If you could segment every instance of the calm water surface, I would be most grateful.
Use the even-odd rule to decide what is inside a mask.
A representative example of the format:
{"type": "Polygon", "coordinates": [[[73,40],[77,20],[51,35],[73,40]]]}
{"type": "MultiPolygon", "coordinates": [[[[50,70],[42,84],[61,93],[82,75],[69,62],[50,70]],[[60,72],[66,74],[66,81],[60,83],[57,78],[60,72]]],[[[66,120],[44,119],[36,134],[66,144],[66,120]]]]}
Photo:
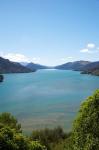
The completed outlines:
{"type": "Polygon", "coordinates": [[[48,127],[52,128],[57,126],[60,125],[67,131],[71,129],[72,123],[74,119],[79,108],[80,104],[85,98],[91,94],[92,94],[95,89],[99,88],[99,77],[88,75],[82,75],[78,72],[72,71],[48,70],[41,70],[34,73],[22,74],[6,74],[5,76],[5,80],[4,82],[0,84],[0,112],[10,112],[17,117],[22,125],[24,132],[28,133],[33,129],[48,127]]]}

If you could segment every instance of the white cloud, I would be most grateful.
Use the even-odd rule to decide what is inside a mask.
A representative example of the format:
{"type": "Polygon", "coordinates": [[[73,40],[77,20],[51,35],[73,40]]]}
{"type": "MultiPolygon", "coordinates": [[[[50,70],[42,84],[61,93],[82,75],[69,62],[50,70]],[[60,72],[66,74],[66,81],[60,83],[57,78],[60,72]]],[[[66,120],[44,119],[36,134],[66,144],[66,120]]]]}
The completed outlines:
{"type": "Polygon", "coordinates": [[[81,53],[86,53],[93,54],[99,52],[98,46],[97,48],[96,45],[93,43],[88,43],[86,47],[85,48],[80,50],[81,53]]]}
{"type": "Polygon", "coordinates": [[[35,63],[39,63],[40,61],[40,57],[35,57],[33,58],[32,58],[31,62],[35,63]]]}
{"type": "Polygon", "coordinates": [[[0,52],[0,56],[6,59],[9,59],[10,61],[17,62],[28,62],[39,63],[40,59],[40,57],[35,57],[31,58],[31,59],[24,55],[19,53],[9,53],[5,54],[2,52],[0,52]]]}
{"type": "Polygon", "coordinates": [[[9,53],[7,54],[3,54],[3,56],[1,57],[3,57],[10,60],[14,62],[29,62],[29,60],[25,55],[17,53],[9,53]]]}
{"type": "Polygon", "coordinates": [[[79,51],[82,53],[87,53],[91,54],[98,53],[99,51],[97,50],[91,50],[87,49],[83,49],[79,51]]]}
{"type": "Polygon", "coordinates": [[[88,43],[87,46],[88,49],[91,49],[95,48],[95,44],[93,43],[88,43]]]}
{"type": "Polygon", "coordinates": [[[81,53],[88,53],[89,51],[87,48],[85,49],[80,50],[81,53]]]}

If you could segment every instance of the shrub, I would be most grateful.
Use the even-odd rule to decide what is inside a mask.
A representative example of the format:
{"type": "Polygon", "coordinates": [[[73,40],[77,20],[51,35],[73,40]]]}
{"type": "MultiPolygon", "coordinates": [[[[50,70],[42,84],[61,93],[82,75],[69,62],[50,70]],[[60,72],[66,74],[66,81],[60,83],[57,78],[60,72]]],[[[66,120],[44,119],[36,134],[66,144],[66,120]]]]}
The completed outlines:
{"type": "Polygon", "coordinates": [[[40,143],[35,141],[31,141],[30,138],[24,136],[21,132],[21,128],[20,124],[18,124],[17,120],[9,113],[2,113],[0,116],[0,150],[45,150],[45,147],[40,144],[40,143]]]}
{"type": "Polygon", "coordinates": [[[3,113],[1,114],[0,115],[0,124],[1,128],[4,124],[4,126],[8,126],[12,129],[14,129],[18,132],[21,132],[21,124],[19,124],[16,118],[9,113],[3,113]]]}
{"type": "Polygon", "coordinates": [[[73,130],[73,146],[74,150],[99,150],[99,90],[97,90],[93,95],[87,98],[85,102],[81,105],[80,110],[76,119],[74,123],[73,130]]]}
{"type": "Polygon", "coordinates": [[[33,131],[31,137],[32,140],[36,140],[40,141],[40,143],[46,146],[48,150],[52,149],[53,146],[59,142],[65,139],[70,135],[65,133],[64,133],[63,129],[60,127],[56,127],[58,128],[51,129],[45,128],[47,129],[37,130],[33,131]]]}

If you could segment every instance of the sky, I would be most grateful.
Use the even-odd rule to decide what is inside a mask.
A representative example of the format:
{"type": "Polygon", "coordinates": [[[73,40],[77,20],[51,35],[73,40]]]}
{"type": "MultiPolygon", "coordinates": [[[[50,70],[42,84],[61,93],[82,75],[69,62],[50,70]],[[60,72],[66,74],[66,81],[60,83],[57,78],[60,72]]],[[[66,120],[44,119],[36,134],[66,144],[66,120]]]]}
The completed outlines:
{"type": "Polygon", "coordinates": [[[24,62],[24,61],[38,63],[51,66],[61,64],[72,61],[80,60],[99,61],[99,0],[0,0],[0,56],[7,58],[13,61],[24,62]]]}

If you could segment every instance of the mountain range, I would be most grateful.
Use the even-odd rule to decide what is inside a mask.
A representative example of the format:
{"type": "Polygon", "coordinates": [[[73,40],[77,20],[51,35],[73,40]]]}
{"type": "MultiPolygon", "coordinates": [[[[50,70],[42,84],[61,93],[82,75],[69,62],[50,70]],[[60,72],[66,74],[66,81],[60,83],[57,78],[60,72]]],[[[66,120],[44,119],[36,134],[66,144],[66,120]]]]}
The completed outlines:
{"type": "Polygon", "coordinates": [[[29,63],[23,62],[21,63],[13,62],[7,59],[0,57],[0,73],[24,73],[35,72],[36,70],[43,69],[53,69],[68,70],[80,71],[83,74],[90,74],[99,76],[99,61],[96,62],[84,61],[81,60],[81,61],[68,62],[61,65],[59,65],[54,67],[50,67],[38,64],[33,63],[29,63]]]}
{"type": "Polygon", "coordinates": [[[38,64],[33,63],[29,63],[25,66],[28,68],[32,70],[33,70],[36,69],[34,70],[45,69],[50,69],[50,67],[38,64]]]}
{"type": "Polygon", "coordinates": [[[70,70],[81,71],[81,69],[90,63],[89,61],[77,61],[73,62],[69,62],[55,67],[57,69],[66,70],[70,70]]]}
{"type": "Polygon", "coordinates": [[[93,62],[88,64],[81,70],[82,72],[80,73],[85,74],[90,74],[99,76],[99,61],[95,62],[93,62]]]}
{"type": "Polygon", "coordinates": [[[68,70],[80,71],[82,74],[90,74],[99,76],[99,61],[95,62],[83,61],[77,61],[73,62],[69,62],[55,67],[55,69],[68,70]]]}
{"type": "Polygon", "coordinates": [[[1,56],[0,59],[0,73],[27,73],[35,71],[36,70],[31,70],[28,68],[23,66],[19,63],[11,62],[10,60],[2,58],[1,56]]]}

